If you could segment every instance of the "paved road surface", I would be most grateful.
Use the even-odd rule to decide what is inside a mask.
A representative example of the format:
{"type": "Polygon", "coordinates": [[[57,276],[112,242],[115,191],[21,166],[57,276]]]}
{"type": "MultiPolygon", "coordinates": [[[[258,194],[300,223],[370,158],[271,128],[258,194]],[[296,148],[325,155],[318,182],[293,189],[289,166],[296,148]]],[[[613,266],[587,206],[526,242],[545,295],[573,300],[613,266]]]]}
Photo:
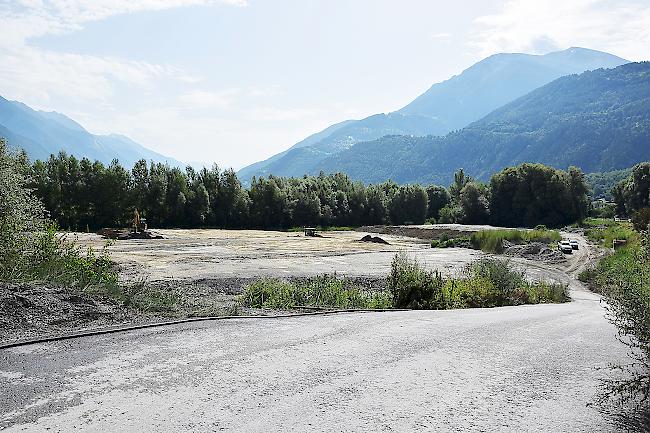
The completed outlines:
{"type": "Polygon", "coordinates": [[[624,351],[614,338],[615,330],[605,321],[597,297],[583,292],[576,301],[566,304],[455,311],[364,313],[283,319],[223,321],[109,335],[0,351],[0,428],[10,432],[78,431],[191,432],[234,431],[250,432],[299,431],[362,431],[611,432],[606,420],[586,404],[591,401],[602,373],[593,369],[624,357],[624,351]]]}

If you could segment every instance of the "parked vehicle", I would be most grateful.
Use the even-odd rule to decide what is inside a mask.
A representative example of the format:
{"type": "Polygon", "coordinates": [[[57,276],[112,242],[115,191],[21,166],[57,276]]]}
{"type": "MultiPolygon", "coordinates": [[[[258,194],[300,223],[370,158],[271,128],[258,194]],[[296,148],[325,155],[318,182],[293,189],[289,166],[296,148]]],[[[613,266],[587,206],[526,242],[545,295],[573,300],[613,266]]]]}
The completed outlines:
{"type": "Polygon", "coordinates": [[[568,240],[561,240],[558,245],[558,249],[562,252],[566,254],[572,254],[573,250],[572,246],[568,240]]]}

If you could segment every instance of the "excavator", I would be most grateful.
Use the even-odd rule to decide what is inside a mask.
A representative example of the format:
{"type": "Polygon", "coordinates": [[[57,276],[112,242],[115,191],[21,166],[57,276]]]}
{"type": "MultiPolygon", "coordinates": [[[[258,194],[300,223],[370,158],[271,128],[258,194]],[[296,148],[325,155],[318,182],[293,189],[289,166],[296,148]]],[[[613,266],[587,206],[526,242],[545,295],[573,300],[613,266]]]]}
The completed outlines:
{"type": "Polygon", "coordinates": [[[134,233],[142,232],[146,232],[147,230],[147,223],[146,218],[141,218],[140,214],[137,208],[134,211],[133,225],[133,229],[134,233]]]}

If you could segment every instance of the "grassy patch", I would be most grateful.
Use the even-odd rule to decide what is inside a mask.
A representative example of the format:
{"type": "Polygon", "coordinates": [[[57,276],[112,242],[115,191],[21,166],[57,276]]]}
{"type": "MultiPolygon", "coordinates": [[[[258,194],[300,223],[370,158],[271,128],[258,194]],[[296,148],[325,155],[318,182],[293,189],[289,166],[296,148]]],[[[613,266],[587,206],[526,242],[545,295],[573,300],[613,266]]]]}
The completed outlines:
{"type": "Polygon", "coordinates": [[[106,246],[99,253],[90,247],[84,251],[65,236],[57,233],[53,225],[47,231],[33,233],[18,249],[21,254],[12,258],[11,266],[0,266],[0,281],[15,282],[46,282],[60,284],[73,290],[113,299],[129,307],[145,312],[158,312],[171,313],[175,311],[183,300],[179,292],[156,289],[148,286],[145,281],[132,284],[120,283],[114,264],[111,260],[106,246]]]}
{"type": "Polygon", "coordinates": [[[482,259],[468,266],[463,277],[458,279],[443,277],[439,272],[426,270],[418,262],[409,259],[402,253],[394,257],[389,278],[389,289],[393,296],[393,306],[400,308],[427,309],[441,309],[483,307],[492,307],[512,305],[565,302],[569,299],[566,285],[544,282],[528,282],[522,272],[514,270],[508,261],[493,259],[482,259]]]}
{"type": "Polygon", "coordinates": [[[463,247],[471,245],[470,238],[468,237],[462,237],[458,238],[447,238],[435,239],[431,241],[431,248],[446,248],[459,247],[463,247]]]}
{"type": "Polygon", "coordinates": [[[637,241],[639,237],[638,231],[635,231],[631,223],[623,222],[618,222],[608,219],[591,219],[585,222],[586,231],[585,232],[586,237],[595,243],[606,247],[611,248],[614,239],[621,240],[627,240],[631,242],[637,241]]]}
{"type": "Polygon", "coordinates": [[[617,326],[621,342],[629,346],[631,361],[630,365],[614,366],[628,373],[628,378],[606,382],[604,397],[612,397],[625,401],[629,400],[637,402],[646,412],[650,414],[650,319],[650,257],[650,234],[637,234],[629,238],[628,244],[600,260],[596,267],[581,274],[581,279],[587,282],[593,290],[602,293],[605,297],[609,320],[617,326]]]}
{"type": "Polygon", "coordinates": [[[389,295],[384,292],[368,291],[362,289],[347,279],[329,275],[324,275],[293,282],[277,279],[262,279],[246,287],[244,294],[239,298],[242,305],[255,308],[290,309],[299,306],[310,306],[340,308],[390,308],[391,304],[389,295]]]}
{"type": "Polygon", "coordinates": [[[567,302],[569,298],[566,286],[542,281],[528,282],[523,273],[512,269],[511,264],[507,261],[495,259],[483,259],[469,265],[461,278],[449,278],[436,271],[425,270],[417,261],[409,259],[405,253],[398,253],[393,260],[388,278],[388,290],[380,292],[363,290],[349,280],[327,275],[292,282],[279,279],[262,279],[247,286],[244,293],[239,299],[240,305],[254,308],[291,309],[300,306],[314,306],[336,308],[383,308],[442,309],[492,307],[512,305],[567,302]]]}
{"type": "Polygon", "coordinates": [[[561,241],[561,236],[559,232],[555,230],[549,230],[544,227],[540,227],[533,230],[502,229],[486,230],[482,230],[472,234],[470,241],[473,247],[483,251],[497,253],[502,252],[504,240],[514,243],[535,242],[549,243],[561,241]]]}
{"type": "MultiPolygon", "coordinates": [[[[318,231],[354,231],[355,229],[354,227],[346,226],[333,226],[327,227],[317,226],[316,229],[318,231]]],[[[305,228],[301,227],[293,227],[286,230],[288,232],[303,232],[305,228]]]]}

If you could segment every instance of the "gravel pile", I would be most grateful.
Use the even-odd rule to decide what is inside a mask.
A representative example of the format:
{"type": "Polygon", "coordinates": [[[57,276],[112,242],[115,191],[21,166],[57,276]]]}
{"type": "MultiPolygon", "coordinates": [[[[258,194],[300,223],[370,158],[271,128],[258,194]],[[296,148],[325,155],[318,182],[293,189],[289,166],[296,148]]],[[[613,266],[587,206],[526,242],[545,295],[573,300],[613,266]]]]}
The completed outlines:
{"type": "Polygon", "coordinates": [[[562,252],[556,249],[552,249],[546,244],[539,242],[532,242],[524,244],[514,244],[504,240],[503,245],[504,249],[503,254],[507,256],[529,259],[539,261],[550,264],[555,264],[565,262],[566,258],[562,252]]]}
{"type": "Polygon", "coordinates": [[[134,323],[141,320],[136,314],[110,299],[99,298],[51,284],[14,284],[0,283],[0,341],[6,342],[24,338],[29,338],[60,334],[82,329],[112,326],[119,324],[134,323]]]}

